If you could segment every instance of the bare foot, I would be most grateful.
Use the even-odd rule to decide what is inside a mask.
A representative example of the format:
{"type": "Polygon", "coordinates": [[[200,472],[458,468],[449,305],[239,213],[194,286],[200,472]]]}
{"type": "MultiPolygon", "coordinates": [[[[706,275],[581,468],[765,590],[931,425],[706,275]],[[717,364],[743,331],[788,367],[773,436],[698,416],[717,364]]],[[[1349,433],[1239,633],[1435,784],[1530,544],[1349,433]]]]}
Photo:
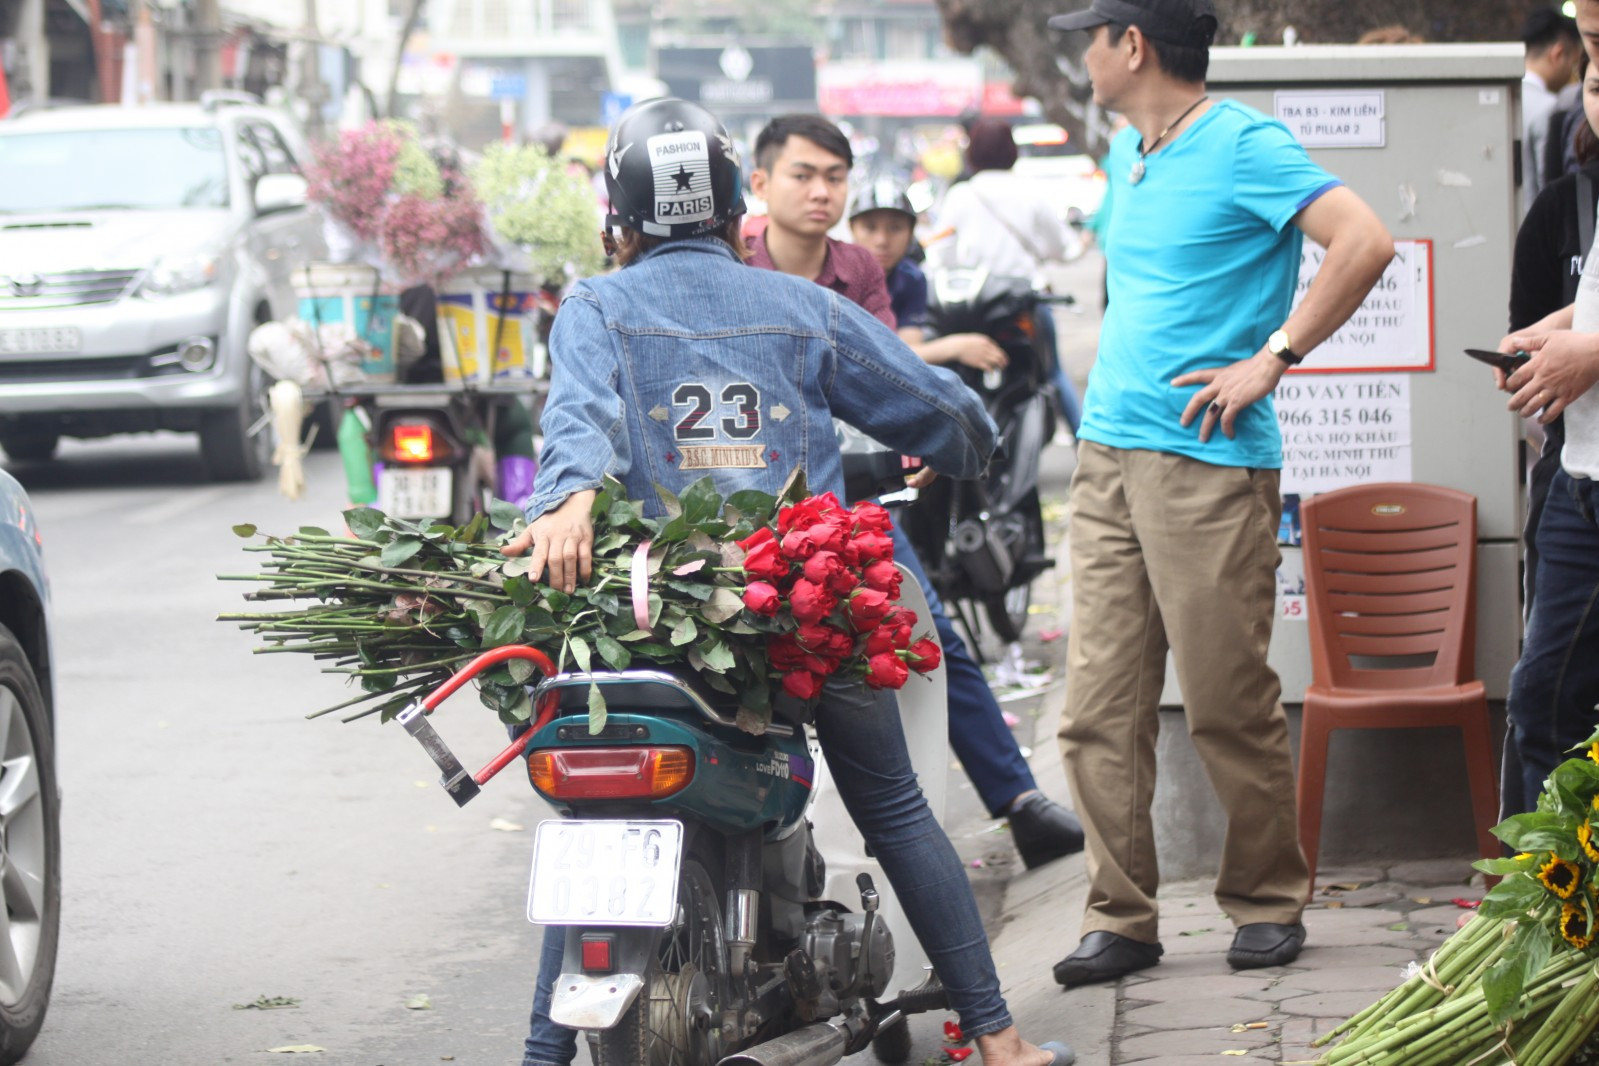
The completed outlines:
{"type": "Polygon", "coordinates": [[[977,1049],[985,1066],[1049,1066],[1054,1060],[1053,1054],[1023,1040],[1016,1027],[1013,1025],[1002,1030],[976,1038],[977,1049]]]}

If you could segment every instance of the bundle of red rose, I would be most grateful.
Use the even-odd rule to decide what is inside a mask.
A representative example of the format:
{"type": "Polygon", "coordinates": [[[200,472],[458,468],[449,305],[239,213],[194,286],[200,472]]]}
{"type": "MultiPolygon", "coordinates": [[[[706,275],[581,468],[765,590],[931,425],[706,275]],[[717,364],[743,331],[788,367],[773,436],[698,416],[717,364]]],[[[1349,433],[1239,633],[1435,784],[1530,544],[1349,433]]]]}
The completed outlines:
{"type": "Polygon", "coordinates": [[[781,686],[790,695],[803,701],[818,697],[828,676],[861,677],[873,688],[899,689],[912,671],[925,674],[938,667],[942,651],[935,639],[914,639],[915,612],[892,604],[899,596],[901,573],[894,564],[890,514],[880,505],[869,501],[845,508],[831,492],[806,498],[779,510],[775,531],[766,525],[737,543],[746,553],[742,568],[752,578],[741,597],[750,611],[769,619],[792,619],[794,628],[768,635],[766,649],[771,666],[781,673],[781,686]]]}

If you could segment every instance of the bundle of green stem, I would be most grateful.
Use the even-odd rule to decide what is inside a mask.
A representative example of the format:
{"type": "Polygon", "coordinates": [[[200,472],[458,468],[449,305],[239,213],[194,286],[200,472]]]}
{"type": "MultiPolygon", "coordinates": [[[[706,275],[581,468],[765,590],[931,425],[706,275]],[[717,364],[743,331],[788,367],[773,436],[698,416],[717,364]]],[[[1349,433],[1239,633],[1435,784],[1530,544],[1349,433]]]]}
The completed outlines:
{"type": "Polygon", "coordinates": [[[1319,1046],[1344,1038],[1316,1061],[1323,1066],[1468,1066],[1502,1066],[1557,1066],[1567,1062],[1599,1027],[1599,967],[1589,954],[1572,951],[1556,952],[1523,990],[1525,1014],[1502,1025],[1493,1024],[1482,978],[1513,949],[1514,922],[1477,917],[1445,942],[1423,968],[1393,991],[1315,1042],[1319,1046]]]}
{"type": "MultiPolygon", "coordinates": [[[[222,580],[263,584],[245,599],[280,602],[279,610],[220,615],[264,639],[256,654],[305,653],[326,664],[323,672],[344,675],[362,688],[361,694],[307,717],[354,708],[344,721],[379,713],[386,722],[485,650],[512,644],[537,646],[563,671],[626,670],[635,660],[690,669],[711,688],[739,698],[740,725],[758,733],[771,716],[771,682],[764,650],[767,633],[794,627],[792,621],[751,615],[740,598],[748,580],[736,540],[773,521],[778,505],[805,496],[803,477],[795,477],[780,498],[747,490],[723,499],[706,478],[677,495],[661,491],[668,517],[649,520],[616,480],[607,478],[593,505],[593,576],[569,594],[530,579],[528,557],[507,558],[499,548],[526,524],[517,508],[500,501],[464,527],[406,521],[367,507],[345,511],[349,537],[307,527],[292,536],[258,538],[255,526],[234,527],[263,562],[257,573],[219,575],[222,580]],[[647,602],[634,603],[634,566],[646,567],[647,602]]],[[[532,665],[515,659],[477,676],[480,699],[507,724],[529,720],[532,665]]],[[[598,685],[589,686],[590,728],[603,729],[606,707],[598,685]]]]}

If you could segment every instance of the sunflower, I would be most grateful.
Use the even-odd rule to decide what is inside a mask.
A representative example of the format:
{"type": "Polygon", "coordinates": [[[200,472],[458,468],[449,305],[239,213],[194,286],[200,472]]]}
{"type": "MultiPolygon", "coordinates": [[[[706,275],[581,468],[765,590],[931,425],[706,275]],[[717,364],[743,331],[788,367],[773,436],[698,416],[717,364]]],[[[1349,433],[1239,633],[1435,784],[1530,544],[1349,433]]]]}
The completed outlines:
{"type": "Polygon", "coordinates": [[[1581,871],[1575,864],[1566,861],[1552,854],[1548,861],[1539,870],[1537,878],[1551,893],[1564,900],[1569,899],[1574,893],[1579,884],[1581,871]]]}
{"type": "Polygon", "coordinates": [[[1595,845],[1592,821],[1591,819],[1579,825],[1577,833],[1578,841],[1583,852],[1592,862],[1599,863],[1599,846],[1595,845]]]}
{"type": "Polygon", "coordinates": [[[1586,949],[1594,943],[1594,928],[1586,908],[1568,903],[1562,907],[1559,925],[1561,936],[1576,949],[1586,949]]]}
{"type": "MultiPolygon", "coordinates": [[[[1590,759],[1599,764],[1599,742],[1595,742],[1590,748],[1587,754],[1590,759]]],[[[1599,797],[1596,797],[1596,802],[1599,802],[1599,797]]]]}

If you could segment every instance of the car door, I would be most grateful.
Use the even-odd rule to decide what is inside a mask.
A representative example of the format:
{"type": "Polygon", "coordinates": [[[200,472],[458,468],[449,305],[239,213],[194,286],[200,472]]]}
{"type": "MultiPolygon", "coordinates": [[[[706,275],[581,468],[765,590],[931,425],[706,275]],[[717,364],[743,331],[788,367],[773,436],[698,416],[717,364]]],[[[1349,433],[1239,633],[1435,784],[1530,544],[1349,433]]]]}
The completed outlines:
{"type": "MultiPolygon", "coordinates": [[[[289,283],[291,273],[295,267],[319,257],[319,232],[309,210],[301,207],[255,214],[249,225],[251,251],[257,267],[266,280],[273,318],[287,317],[295,307],[289,283]]],[[[251,190],[264,175],[300,174],[299,164],[282,135],[271,122],[263,118],[249,118],[237,123],[236,149],[251,190]]]]}

